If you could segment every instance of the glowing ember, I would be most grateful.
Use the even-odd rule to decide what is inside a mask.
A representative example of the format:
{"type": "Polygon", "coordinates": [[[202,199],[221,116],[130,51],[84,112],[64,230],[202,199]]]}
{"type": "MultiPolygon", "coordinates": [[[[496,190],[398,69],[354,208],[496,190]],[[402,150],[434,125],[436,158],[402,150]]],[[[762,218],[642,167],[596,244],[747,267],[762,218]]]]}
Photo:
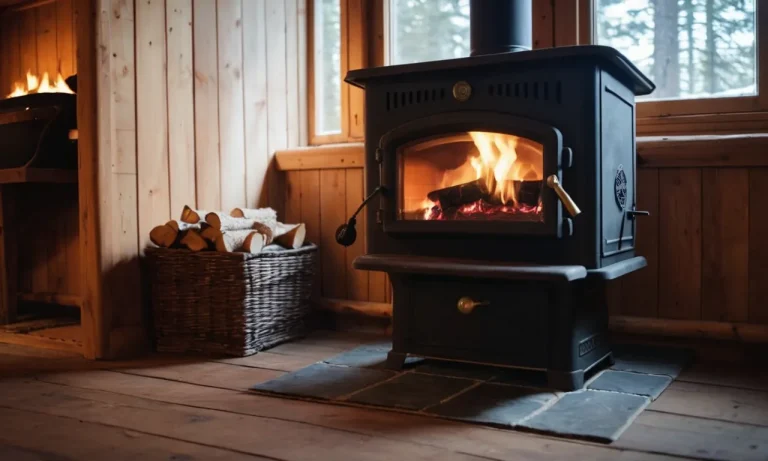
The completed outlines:
{"type": "Polygon", "coordinates": [[[443,211],[439,205],[431,202],[432,206],[426,209],[424,216],[424,220],[457,220],[490,219],[501,219],[520,220],[521,215],[530,215],[531,220],[537,220],[542,210],[541,204],[535,205],[497,205],[489,203],[483,200],[478,201],[455,208],[443,211]]]}
{"type": "Polygon", "coordinates": [[[47,72],[40,78],[28,71],[26,77],[26,84],[22,82],[15,82],[13,91],[6,97],[11,98],[22,96],[33,93],[62,93],[75,94],[69,87],[60,73],[58,74],[54,83],[51,83],[47,72]]]}

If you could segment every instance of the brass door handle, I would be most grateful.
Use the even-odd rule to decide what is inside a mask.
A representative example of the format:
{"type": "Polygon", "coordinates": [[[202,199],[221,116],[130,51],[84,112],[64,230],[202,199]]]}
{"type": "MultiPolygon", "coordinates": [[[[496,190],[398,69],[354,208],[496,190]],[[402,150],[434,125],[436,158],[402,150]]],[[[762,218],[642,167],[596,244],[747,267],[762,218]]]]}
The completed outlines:
{"type": "Polygon", "coordinates": [[[554,190],[565,207],[571,216],[574,217],[581,213],[581,211],[574,201],[564,189],[559,181],[558,177],[555,175],[549,175],[546,182],[548,186],[554,190]]]}
{"type": "Polygon", "coordinates": [[[460,312],[464,314],[468,314],[472,313],[475,308],[480,306],[489,305],[490,303],[486,301],[476,301],[469,297],[463,297],[458,300],[457,307],[460,312]]]}

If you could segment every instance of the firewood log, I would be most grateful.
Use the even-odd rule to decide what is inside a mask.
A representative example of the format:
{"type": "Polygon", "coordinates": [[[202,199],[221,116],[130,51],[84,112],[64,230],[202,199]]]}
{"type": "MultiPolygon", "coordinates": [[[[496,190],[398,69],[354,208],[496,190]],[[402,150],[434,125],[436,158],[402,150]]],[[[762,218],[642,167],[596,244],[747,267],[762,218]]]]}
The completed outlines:
{"type": "Polygon", "coordinates": [[[195,210],[185,205],[181,215],[180,221],[187,223],[194,224],[198,223],[203,220],[204,216],[210,212],[199,210],[195,210]]]}
{"type": "Polygon", "coordinates": [[[263,244],[267,245],[271,244],[274,240],[276,229],[279,224],[276,222],[272,223],[268,223],[254,222],[252,229],[255,230],[264,236],[265,243],[263,244]]]}
{"type": "Polygon", "coordinates": [[[238,230],[256,229],[256,225],[259,224],[269,227],[272,232],[277,222],[278,221],[270,219],[258,219],[234,217],[218,212],[207,213],[205,217],[206,223],[211,226],[224,232],[238,230]]]}
{"type": "Polygon", "coordinates": [[[278,223],[276,235],[274,241],[282,246],[287,248],[298,249],[303,245],[306,235],[306,228],[305,224],[293,224],[293,225],[278,223]]]}
{"type": "Polygon", "coordinates": [[[194,229],[189,229],[181,232],[182,238],[180,238],[179,243],[181,246],[195,252],[204,250],[208,247],[208,243],[201,237],[198,230],[194,229]]]}
{"type": "Polygon", "coordinates": [[[260,252],[264,245],[264,236],[253,230],[237,230],[222,233],[222,237],[216,240],[216,250],[222,252],[229,252],[242,251],[255,254],[260,252]]]}
{"type": "Polygon", "coordinates": [[[202,224],[200,234],[207,243],[209,249],[214,250],[216,249],[216,243],[222,236],[222,232],[219,230],[214,228],[206,223],[202,224]]]}
{"type": "Polygon", "coordinates": [[[172,220],[160,226],[157,226],[150,231],[150,240],[159,247],[168,248],[179,244],[179,235],[181,231],[192,229],[200,229],[200,224],[190,224],[182,222],[177,222],[176,220],[172,220]]]}
{"type": "Polygon", "coordinates": [[[235,217],[251,219],[261,222],[270,221],[277,221],[277,214],[275,210],[270,208],[260,208],[256,209],[240,208],[235,208],[230,212],[230,216],[235,217]]]}

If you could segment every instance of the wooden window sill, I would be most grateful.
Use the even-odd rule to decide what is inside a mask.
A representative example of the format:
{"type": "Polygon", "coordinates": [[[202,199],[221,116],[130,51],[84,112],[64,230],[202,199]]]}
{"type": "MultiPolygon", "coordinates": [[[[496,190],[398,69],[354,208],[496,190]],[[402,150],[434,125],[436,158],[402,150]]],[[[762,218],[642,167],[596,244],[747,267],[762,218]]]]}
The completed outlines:
{"type": "MultiPolygon", "coordinates": [[[[768,166],[768,154],[765,149],[768,144],[768,133],[754,133],[752,134],[677,136],[642,136],[637,138],[638,167],[645,168],[704,167],[745,167],[768,166]]],[[[344,143],[283,150],[276,152],[277,169],[282,171],[359,168],[364,168],[365,147],[363,143],[344,143]]]]}

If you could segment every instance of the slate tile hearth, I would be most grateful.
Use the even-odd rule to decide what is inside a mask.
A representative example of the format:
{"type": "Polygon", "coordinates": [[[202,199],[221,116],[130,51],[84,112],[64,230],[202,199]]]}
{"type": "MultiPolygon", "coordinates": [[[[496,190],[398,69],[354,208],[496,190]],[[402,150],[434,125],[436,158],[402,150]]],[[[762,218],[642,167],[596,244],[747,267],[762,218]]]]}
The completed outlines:
{"type": "Polygon", "coordinates": [[[646,406],[663,392],[690,360],[691,354],[684,350],[632,346],[615,348],[615,365],[610,369],[598,373],[583,390],[566,393],[545,389],[542,385],[545,380],[542,373],[413,358],[409,358],[403,371],[395,372],[384,368],[389,345],[379,343],[360,346],[276,379],[256,385],[251,390],[278,396],[309,398],[330,403],[360,405],[408,412],[506,428],[547,433],[552,435],[606,442],[615,441],[646,406]]]}

